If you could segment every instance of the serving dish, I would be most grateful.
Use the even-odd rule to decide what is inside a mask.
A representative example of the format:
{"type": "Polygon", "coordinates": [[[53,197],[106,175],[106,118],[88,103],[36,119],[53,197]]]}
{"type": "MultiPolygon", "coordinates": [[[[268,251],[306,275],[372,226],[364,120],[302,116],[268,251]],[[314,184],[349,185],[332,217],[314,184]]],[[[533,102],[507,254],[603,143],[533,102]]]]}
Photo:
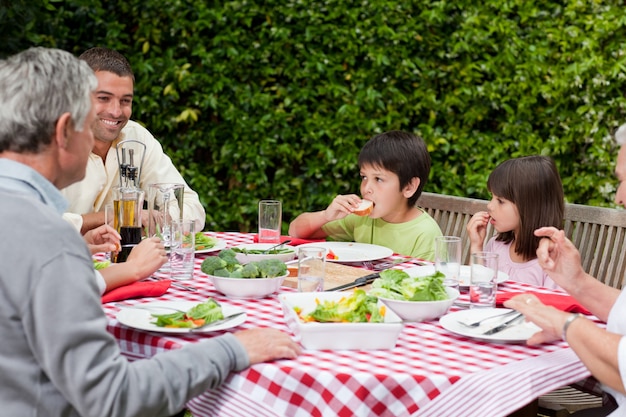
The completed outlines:
{"type": "Polygon", "coordinates": [[[305,314],[314,310],[318,301],[322,302],[328,300],[336,301],[347,295],[345,293],[325,292],[313,292],[309,293],[283,293],[278,296],[282,306],[284,315],[288,325],[305,349],[347,349],[351,350],[362,349],[390,349],[395,347],[397,339],[403,327],[402,321],[399,316],[390,309],[386,308],[383,323],[331,323],[303,322],[293,308],[299,308],[305,314]]]}
{"type": "Polygon", "coordinates": [[[379,297],[381,301],[401,318],[406,321],[418,322],[436,319],[444,315],[454,303],[460,294],[456,289],[447,287],[446,291],[449,298],[445,300],[429,301],[410,301],[390,299],[379,297]]]}
{"type": "Polygon", "coordinates": [[[262,298],[278,292],[287,274],[273,278],[243,278],[221,277],[212,275],[208,275],[209,279],[218,291],[227,296],[233,298],[262,298]]]}

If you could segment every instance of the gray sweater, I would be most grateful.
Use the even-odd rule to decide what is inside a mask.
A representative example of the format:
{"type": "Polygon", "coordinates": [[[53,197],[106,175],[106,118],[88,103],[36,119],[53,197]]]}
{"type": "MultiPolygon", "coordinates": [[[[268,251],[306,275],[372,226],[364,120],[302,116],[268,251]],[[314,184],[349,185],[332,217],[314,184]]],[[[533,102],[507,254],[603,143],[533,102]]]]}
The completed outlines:
{"type": "Polygon", "coordinates": [[[116,340],[106,331],[107,320],[101,306],[90,254],[82,238],[72,226],[60,217],[63,210],[59,192],[38,173],[23,165],[0,159],[0,287],[0,400],[3,415],[24,417],[33,416],[82,416],[87,417],[124,416],[165,416],[175,414],[192,397],[223,382],[230,372],[245,369],[250,363],[242,345],[230,334],[187,345],[181,349],[157,355],[151,359],[128,362],[120,353],[116,340]]]}

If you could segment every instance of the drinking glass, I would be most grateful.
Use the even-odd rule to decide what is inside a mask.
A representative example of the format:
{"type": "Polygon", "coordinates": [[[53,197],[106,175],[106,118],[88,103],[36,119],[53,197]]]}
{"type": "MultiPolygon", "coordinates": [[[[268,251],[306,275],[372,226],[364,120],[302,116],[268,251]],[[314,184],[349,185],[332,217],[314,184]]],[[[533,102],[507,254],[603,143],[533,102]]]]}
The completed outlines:
{"type": "MultiPolygon", "coordinates": [[[[105,204],[104,211],[104,225],[108,225],[118,231],[116,223],[115,224],[116,217],[114,214],[114,207],[113,203],[105,204]]],[[[108,251],[105,255],[106,259],[110,261],[112,258],[112,253],[108,251]]]]}
{"type": "Polygon", "coordinates": [[[274,200],[261,200],[259,203],[258,213],[259,217],[258,243],[272,243],[276,244],[280,243],[282,216],[282,205],[280,201],[274,200]]]}
{"type": "Polygon", "coordinates": [[[158,183],[148,185],[148,231],[147,235],[150,237],[159,237],[162,241],[168,253],[168,261],[161,267],[160,272],[169,272],[170,267],[169,260],[171,256],[171,252],[173,232],[173,222],[180,221],[183,219],[183,207],[184,185],[173,183],[158,183]]]}
{"type": "Polygon", "coordinates": [[[452,236],[440,236],[435,239],[435,269],[445,275],[444,281],[444,285],[459,290],[459,283],[462,246],[460,237],[452,236]]]}
{"type": "Polygon", "coordinates": [[[496,301],[497,285],[498,263],[498,254],[491,252],[479,252],[471,254],[470,293],[470,308],[476,308],[495,307],[496,301]]]}
{"type": "Polygon", "coordinates": [[[188,280],[193,278],[195,251],[195,222],[191,220],[172,221],[172,242],[170,260],[171,279],[176,280],[188,280]]]}
{"type": "Polygon", "coordinates": [[[327,251],[326,248],[318,247],[300,247],[298,250],[298,291],[303,292],[316,292],[323,291],[324,284],[325,268],[326,255],[327,251]]]}

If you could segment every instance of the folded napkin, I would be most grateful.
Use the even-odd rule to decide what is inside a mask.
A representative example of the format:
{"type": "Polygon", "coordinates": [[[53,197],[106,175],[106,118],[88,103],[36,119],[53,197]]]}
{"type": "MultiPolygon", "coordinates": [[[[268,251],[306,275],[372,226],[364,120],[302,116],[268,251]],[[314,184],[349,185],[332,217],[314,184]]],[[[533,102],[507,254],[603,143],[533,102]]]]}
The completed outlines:
{"type": "Polygon", "coordinates": [[[120,301],[133,298],[150,297],[157,297],[165,294],[171,285],[171,281],[167,280],[162,280],[160,281],[143,281],[137,282],[116,288],[106,293],[102,297],[102,303],[106,303],[116,301],[120,301]]]}
{"type": "Polygon", "coordinates": [[[496,297],[496,306],[502,306],[505,301],[519,294],[533,294],[544,304],[552,306],[560,310],[575,313],[581,313],[589,316],[591,313],[577,302],[574,297],[568,295],[550,294],[528,291],[524,292],[516,292],[498,293],[496,297]]]}
{"type": "MultiPolygon", "coordinates": [[[[280,239],[280,243],[284,242],[288,240],[292,241],[288,244],[291,246],[297,246],[303,244],[311,243],[324,242],[327,240],[323,239],[307,239],[293,238],[289,236],[281,236],[280,239]]],[[[253,238],[254,243],[258,243],[258,236],[256,233],[253,238]]]]}

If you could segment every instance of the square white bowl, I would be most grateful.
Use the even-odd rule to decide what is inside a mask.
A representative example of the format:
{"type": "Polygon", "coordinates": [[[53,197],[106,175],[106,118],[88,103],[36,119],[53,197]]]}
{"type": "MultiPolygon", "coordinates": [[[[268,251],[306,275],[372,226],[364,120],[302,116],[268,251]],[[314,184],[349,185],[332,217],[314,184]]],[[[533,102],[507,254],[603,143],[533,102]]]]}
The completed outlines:
{"type": "Polygon", "coordinates": [[[403,323],[399,316],[390,309],[386,307],[384,323],[329,323],[303,322],[293,308],[298,306],[305,315],[314,310],[316,305],[316,299],[320,301],[335,301],[350,295],[343,292],[311,292],[309,293],[284,293],[279,295],[285,318],[289,326],[304,348],[309,349],[347,349],[354,350],[391,349],[395,347],[397,339],[403,327],[403,323]]]}

